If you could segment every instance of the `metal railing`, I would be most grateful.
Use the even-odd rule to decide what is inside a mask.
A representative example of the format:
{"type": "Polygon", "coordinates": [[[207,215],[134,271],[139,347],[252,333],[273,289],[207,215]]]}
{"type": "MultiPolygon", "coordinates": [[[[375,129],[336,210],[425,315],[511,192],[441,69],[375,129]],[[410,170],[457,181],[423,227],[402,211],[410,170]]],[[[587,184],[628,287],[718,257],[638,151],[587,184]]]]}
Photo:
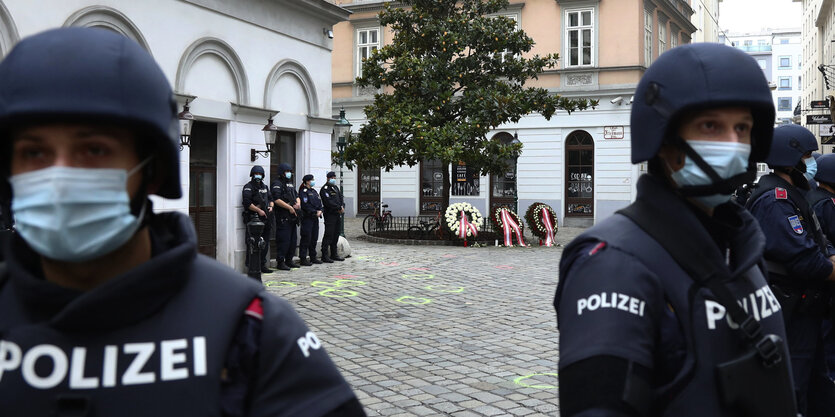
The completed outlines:
{"type": "MultiPolygon", "coordinates": [[[[459,239],[447,230],[444,224],[445,220],[442,215],[440,220],[441,224],[439,228],[431,230],[420,226],[434,223],[436,216],[432,215],[424,216],[400,216],[396,217],[392,216],[388,217],[384,220],[371,221],[369,225],[367,234],[371,236],[393,239],[434,240],[454,240],[459,239]],[[409,229],[414,227],[420,228],[419,234],[414,228],[411,234],[409,229]]],[[[489,219],[485,219],[484,224],[480,229],[477,238],[467,239],[471,241],[491,242],[496,239],[501,239],[501,231],[496,231],[492,223],[489,219]]]]}

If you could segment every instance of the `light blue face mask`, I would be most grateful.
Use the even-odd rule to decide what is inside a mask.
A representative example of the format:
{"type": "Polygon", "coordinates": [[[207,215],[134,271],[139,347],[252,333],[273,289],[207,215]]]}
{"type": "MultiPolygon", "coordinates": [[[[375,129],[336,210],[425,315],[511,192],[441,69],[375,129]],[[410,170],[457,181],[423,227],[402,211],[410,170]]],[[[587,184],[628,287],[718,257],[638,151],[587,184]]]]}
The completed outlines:
{"type": "Polygon", "coordinates": [[[310,183],[310,187],[312,187],[310,188],[315,187],[316,183],[315,181],[311,180],[310,183]]]}
{"type": "Polygon", "coordinates": [[[334,185],[336,184],[336,180],[333,178],[329,179],[328,178],[328,182],[330,185],[334,185]]]}
{"type": "Polygon", "coordinates": [[[258,174],[253,175],[254,179],[260,181],[262,179],[262,175],[258,174]]]}
{"type": "MultiPolygon", "coordinates": [[[[751,145],[733,142],[701,141],[693,140],[687,142],[704,160],[707,164],[711,166],[721,178],[727,179],[746,171],[751,150],[751,145]]],[[[678,171],[672,173],[671,177],[680,187],[691,186],[709,185],[713,183],[710,177],[688,157],[686,157],[684,166],[678,171]]],[[[720,194],[692,197],[708,207],[713,208],[730,200],[731,195],[720,194]]]]}
{"type": "Polygon", "coordinates": [[[292,178],[292,174],[291,172],[287,172],[286,171],[285,176],[287,179],[291,179],[292,178]]]}
{"type": "Polygon", "coordinates": [[[129,196],[126,189],[127,178],[137,172],[149,159],[147,159],[128,172],[122,169],[92,169],[55,166],[9,177],[13,189],[12,210],[15,220],[15,227],[25,241],[38,253],[48,258],[70,262],[82,262],[101,257],[119,248],[132,238],[139,227],[146,208],[144,204],[138,217],[131,213],[129,196]]]}
{"type": "Polygon", "coordinates": [[[816,161],[813,156],[804,160],[806,167],[806,171],[804,175],[808,181],[812,181],[816,175],[817,169],[817,165],[816,161]]]}

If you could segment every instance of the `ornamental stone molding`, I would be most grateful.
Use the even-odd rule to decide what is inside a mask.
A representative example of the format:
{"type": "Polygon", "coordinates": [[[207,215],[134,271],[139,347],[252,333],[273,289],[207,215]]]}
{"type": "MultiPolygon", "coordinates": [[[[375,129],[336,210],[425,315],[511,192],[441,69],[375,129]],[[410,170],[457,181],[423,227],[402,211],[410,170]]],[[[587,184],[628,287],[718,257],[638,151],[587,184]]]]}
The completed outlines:
{"type": "Polygon", "coordinates": [[[179,63],[176,76],[175,91],[180,92],[184,92],[185,80],[191,68],[200,56],[207,54],[211,54],[216,56],[226,64],[232,75],[235,81],[236,93],[236,102],[245,105],[249,105],[249,90],[247,77],[241,60],[235,51],[225,42],[220,39],[211,37],[204,37],[191,44],[184,52],[179,63]]]}
{"type": "Polygon", "coordinates": [[[90,6],[73,13],[63,24],[64,27],[98,27],[107,29],[121,34],[137,42],[142,48],[151,53],[150,47],[139,29],[126,15],[115,9],[104,6],[90,6]]]}
{"type": "Polygon", "coordinates": [[[587,73],[572,73],[566,74],[566,86],[587,86],[593,84],[593,73],[589,72],[587,73]]]}
{"type": "Polygon", "coordinates": [[[268,108],[272,101],[272,94],[275,86],[283,75],[290,75],[295,77],[300,83],[304,90],[307,99],[308,115],[315,117],[319,117],[319,103],[315,85],[309,73],[301,63],[291,59],[285,59],[276,64],[267,78],[264,95],[264,107],[268,108]]]}

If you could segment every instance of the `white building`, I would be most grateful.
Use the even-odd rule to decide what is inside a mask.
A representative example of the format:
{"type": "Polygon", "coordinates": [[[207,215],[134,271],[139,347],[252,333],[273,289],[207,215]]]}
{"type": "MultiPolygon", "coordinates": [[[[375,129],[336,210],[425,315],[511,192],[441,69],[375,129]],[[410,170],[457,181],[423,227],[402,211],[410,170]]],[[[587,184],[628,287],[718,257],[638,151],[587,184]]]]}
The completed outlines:
{"type": "Polygon", "coordinates": [[[240,193],[253,165],[275,166],[280,162],[289,162],[298,173],[312,173],[322,179],[331,166],[330,145],[334,121],[331,117],[331,61],[332,41],[327,34],[333,25],[348,18],[350,12],[324,0],[237,0],[149,0],[135,1],[113,0],[69,0],[41,2],[26,0],[0,0],[0,55],[4,56],[19,39],[51,28],[69,26],[99,27],[115,31],[135,40],[153,55],[167,76],[181,105],[190,100],[190,111],[196,116],[190,147],[185,147],[180,155],[183,198],[178,200],[155,199],[155,210],[175,210],[191,215],[197,229],[199,250],[239,270],[243,270],[244,234],[240,193]],[[271,115],[282,132],[270,159],[251,160],[251,150],[266,150],[262,129],[271,115]]]}
{"type": "Polygon", "coordinates": [[[691,2],[694,13],[691,18],[691,20],[696,29],[692,36],[692,42],[719,42],[719,3],[723,0],[696,0],[691,2]]]}

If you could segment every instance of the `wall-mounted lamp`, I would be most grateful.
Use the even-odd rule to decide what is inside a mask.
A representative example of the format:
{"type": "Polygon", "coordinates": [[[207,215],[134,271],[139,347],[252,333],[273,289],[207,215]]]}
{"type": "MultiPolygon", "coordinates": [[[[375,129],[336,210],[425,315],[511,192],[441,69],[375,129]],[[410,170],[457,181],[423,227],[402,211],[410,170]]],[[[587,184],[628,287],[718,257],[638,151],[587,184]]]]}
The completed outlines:
{"type": "Polygon", "coordinates": [[[279,128],[273,124],[273,120],[271,115],[268,120],[267,124],[262,128],[262,132],[264,132],[265,142],[267,149],[262,151],[257,150],[253,148],[251,150],[251,162],[257,161],[258,155],[264,156],[262,157],[267,158],[272,151],[273,146],[274,146],[279,128]]]}
{"type": "Polygon", "coordinates": [[[178,114],[178,119],[180,127],[180,150],[182,151],[185,146],[190,146],[190,139],[194,118],[193,114],[189,110],[189,100],[186,100],[183,111],[178,114]]]}
{"type": "Polygon", "coordinates": [[[334,34],[332,29],[323,28],[323,32],[325,36],[326,36],[330,39],[332,39],[334,38],[334,34]]]}

